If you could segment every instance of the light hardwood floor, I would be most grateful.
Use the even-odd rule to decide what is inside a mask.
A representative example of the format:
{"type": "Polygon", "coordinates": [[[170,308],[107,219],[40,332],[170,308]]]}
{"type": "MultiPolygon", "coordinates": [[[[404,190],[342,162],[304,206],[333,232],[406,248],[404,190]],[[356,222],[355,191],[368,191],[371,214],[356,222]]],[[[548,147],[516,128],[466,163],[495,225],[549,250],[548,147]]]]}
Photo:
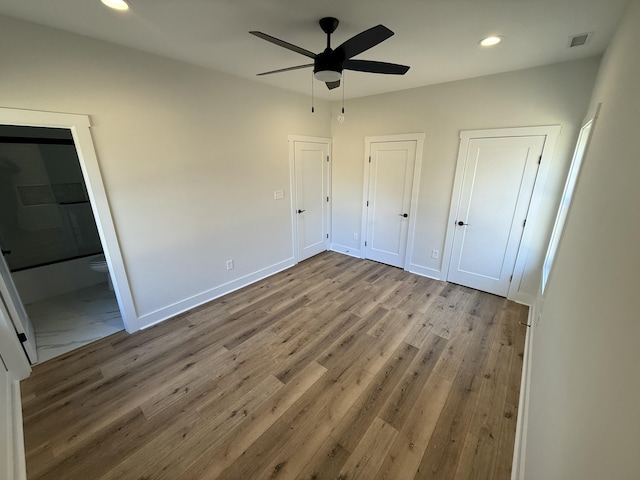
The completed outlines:
{"type": "Polygon", "coordinates": [[[148,479],[395,479],[510,479],[525,332],[518,322],[526,322],[527,308],[496,296],[406,273],[394,267],[327,252],[299,264],[295,267],[156,326],[132,335],[121,332],[35,367],[32,376],[22,383],[28,478],[65,480],[148,479]]]}

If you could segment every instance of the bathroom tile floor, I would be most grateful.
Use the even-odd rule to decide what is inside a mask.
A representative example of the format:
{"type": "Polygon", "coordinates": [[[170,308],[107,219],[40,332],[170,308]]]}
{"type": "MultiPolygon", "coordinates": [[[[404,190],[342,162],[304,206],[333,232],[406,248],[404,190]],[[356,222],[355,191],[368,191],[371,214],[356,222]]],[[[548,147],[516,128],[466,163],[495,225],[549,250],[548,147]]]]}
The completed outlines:
{"type": "Polygon", "coordinates": [[[107,283],[103,283],[26,305],[25,308],[34,326],[38,358],[38,364],[100,339],[124,329],[122,320],[114,292],[110,291],[107,283]]]}

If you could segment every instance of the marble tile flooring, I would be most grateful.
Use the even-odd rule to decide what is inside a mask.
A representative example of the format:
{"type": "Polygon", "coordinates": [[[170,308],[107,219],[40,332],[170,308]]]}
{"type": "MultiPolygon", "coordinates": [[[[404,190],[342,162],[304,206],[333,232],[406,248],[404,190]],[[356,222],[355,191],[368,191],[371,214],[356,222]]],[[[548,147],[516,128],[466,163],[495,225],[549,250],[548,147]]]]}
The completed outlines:
{"type": "Polygon", "coordinates": [[[108,284],[104,283],[25,305],[26,310],[34,326],[38,359],[38,364],[124,329],[123,323],[114,293],[108,289],[108,284]]]}

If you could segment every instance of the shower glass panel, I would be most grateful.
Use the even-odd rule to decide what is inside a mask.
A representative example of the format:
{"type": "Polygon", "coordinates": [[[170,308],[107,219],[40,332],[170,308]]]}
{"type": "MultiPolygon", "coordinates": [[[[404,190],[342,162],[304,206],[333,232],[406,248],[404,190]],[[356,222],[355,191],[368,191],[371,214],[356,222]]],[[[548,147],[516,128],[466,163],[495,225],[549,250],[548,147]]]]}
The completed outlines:
{"type": "Polygon", "coordinates": [[[101,253],[102,249],[71,132],[66,129],[32,127],[0,126],[0,244],[6,261],[13,272],[101,253]]]}

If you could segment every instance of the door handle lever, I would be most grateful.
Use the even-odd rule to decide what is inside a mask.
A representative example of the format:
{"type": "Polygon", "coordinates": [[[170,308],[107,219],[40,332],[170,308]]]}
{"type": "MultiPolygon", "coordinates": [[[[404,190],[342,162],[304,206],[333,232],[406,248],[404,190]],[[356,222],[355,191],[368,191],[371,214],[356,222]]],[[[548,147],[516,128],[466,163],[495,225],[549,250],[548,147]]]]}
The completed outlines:
{"type": "Polygon", "coordinates": [[[400,216],[406,218],[408,217],[408,214],[406,213],[402,214],[397,214],[400,216]]]}
{"type": "Polygon", "coordinates": [[[464,221],[458,221],[457,224],[459,226],[466,226],[470,225],[467,223],[462,222],[464,221]]]}
{"type": "Polygon", "coordinates": [[[2,255],[8,255],[12,253],[12,251],[10,250],[1,250],[2,255]]]}
{"type": "Polygon", "coordinates": [[[299,214],[304,212],[307,210],[303,210],[299,209],[300,210],[297,210],[298,215],[299,214]]]}

